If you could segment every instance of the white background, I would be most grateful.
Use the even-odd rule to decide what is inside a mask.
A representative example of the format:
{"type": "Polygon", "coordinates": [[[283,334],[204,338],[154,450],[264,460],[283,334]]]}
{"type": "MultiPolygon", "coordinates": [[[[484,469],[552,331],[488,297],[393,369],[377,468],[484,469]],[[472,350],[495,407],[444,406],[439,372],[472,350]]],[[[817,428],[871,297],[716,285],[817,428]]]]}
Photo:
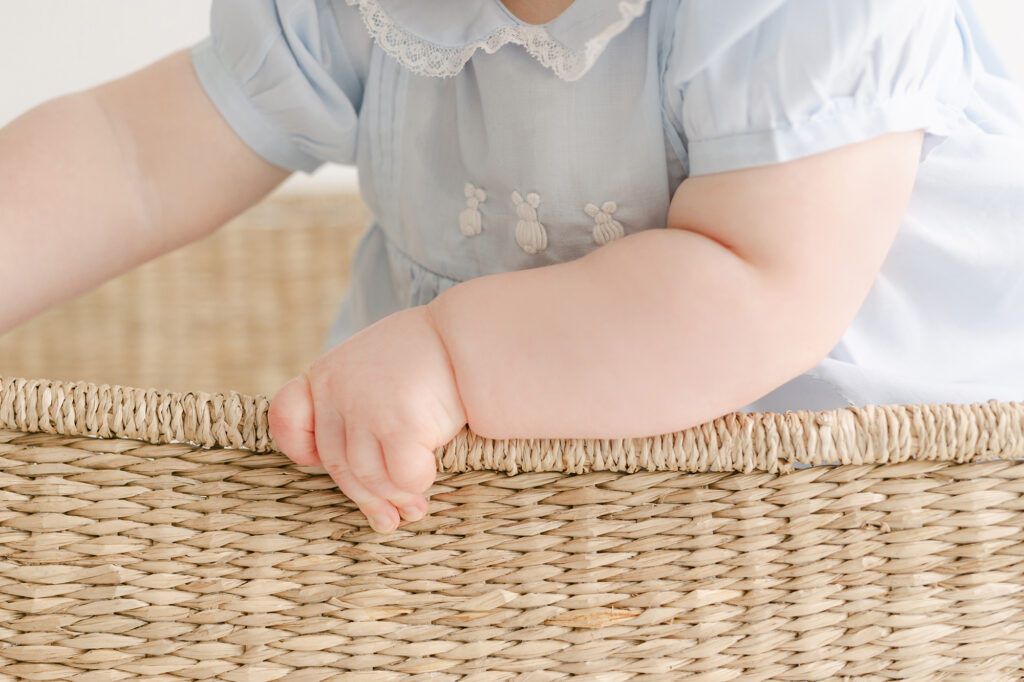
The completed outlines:
{"type": "MultiPolygon", "coordinates": [[[[0,126],[5,125],[23,112],[52,97],[92,86],[138,69],[170,53],[202,39],[207,31],[210,0],[0,0],[0,126]]],[[[973,0],[986,30],[1014,79],[1024,86],[1024,43],[1018,35],[1024,24],[1024,0],[973,0]]],[[[355,186],[354,169],[326,166],[313,176],[297,173],[281,189],[285,192],[315,191],[355,186]]]]}

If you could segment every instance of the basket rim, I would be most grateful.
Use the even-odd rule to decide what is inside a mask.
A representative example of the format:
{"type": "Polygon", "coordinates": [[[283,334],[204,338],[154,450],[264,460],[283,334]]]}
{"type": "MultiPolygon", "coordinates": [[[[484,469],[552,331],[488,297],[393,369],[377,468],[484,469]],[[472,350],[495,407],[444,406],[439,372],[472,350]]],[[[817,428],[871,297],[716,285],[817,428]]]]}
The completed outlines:
{"type": "MultiPolygon", "coordinates": [[[[660,471],[688,472],[788,473],[800,465],[840,464],[865,465],[891,464],[912,460],[963,463],[983,460],[1024,458],[1024,403],[992,400],[981,403],[948,404],[873,405],[822,411],[734,412],[683,430],[640,438],[596,439],[488,439],[475,434],[466,426],[449,442],[435,450],[439,472],[499,471],[514,474],[522,472],[555,472],[566,473],[660,471]]],[[[259,454],[280,452],[271,436],[268,419],[269,398],[239,393],[180,392],[117,385],[0,376],[0,430],[73,436],[140,440],[154,445],[187,443],[204,448],[247,449],[259,454]]]]}

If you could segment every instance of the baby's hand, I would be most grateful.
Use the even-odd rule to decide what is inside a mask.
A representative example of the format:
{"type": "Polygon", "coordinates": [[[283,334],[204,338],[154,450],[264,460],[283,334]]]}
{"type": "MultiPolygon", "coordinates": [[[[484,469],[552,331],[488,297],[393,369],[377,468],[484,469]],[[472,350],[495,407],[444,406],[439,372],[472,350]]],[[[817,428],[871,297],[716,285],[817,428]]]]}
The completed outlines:
{"type": "Polygon", "coordinates": [[[357,333],[316,360],[302,374],[288,382],[273,396],[268,415],[272,436],[285,455],[300,465],[322,465],[346,495],[359,505],[377,532],[391,533],[400,523],[399,508],[404,519],[415,521],[426,515],[427,503],[423,493],[433,484],[436,472],[435,449],[449,442],[467,422],[448,354],[425,305],[396,312],[357,333]]]}

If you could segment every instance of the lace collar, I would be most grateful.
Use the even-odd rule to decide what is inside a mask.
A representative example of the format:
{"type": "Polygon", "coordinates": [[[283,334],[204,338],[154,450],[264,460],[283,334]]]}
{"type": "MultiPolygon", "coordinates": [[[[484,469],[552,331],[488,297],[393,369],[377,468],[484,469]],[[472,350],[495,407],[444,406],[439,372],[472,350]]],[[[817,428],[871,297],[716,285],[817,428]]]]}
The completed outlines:
{"type": "Polygon", "coordinates": [[[478,48],[491,54],[507,43],[520,44],[536,59],[563,80],[574,81],[583,76],[598,58],[612,38],[624,31],[635,18],[643,14],[649,0],[576,0],[559,17],[543,25],[527,24],[513,15],[500,0],[345,0],[350,5],[358,6],[369,32],[380,47],[405,67],[418,74],[439,77],[449,77],[457,75],[478,48]]]}

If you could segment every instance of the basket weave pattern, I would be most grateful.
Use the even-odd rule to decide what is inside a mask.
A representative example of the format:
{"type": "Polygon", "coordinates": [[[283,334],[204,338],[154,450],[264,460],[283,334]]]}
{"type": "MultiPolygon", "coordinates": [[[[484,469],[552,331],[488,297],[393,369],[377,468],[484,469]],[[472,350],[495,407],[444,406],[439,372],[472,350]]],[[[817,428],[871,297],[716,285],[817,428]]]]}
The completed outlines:
{"type": "Polygon", "coordinates": [[[113,386],[0,378],[0,664],[0,678],[46,680],[557,680],[574,676],[584,680],[1019,680],[1024,674],[1024,462],[1024,403],[876,407],[816,413],[730,415],[678,433],[644,439],[491,441],[465,430],[437,452],[440,474],[429,492],[430,515],[387,536],[373,532],[363,515],[319,469],[295,466],[273,448],[263,396],[165,392],[113,386]],[[793,468],[832,461],[843,465],[793,468]]]}

